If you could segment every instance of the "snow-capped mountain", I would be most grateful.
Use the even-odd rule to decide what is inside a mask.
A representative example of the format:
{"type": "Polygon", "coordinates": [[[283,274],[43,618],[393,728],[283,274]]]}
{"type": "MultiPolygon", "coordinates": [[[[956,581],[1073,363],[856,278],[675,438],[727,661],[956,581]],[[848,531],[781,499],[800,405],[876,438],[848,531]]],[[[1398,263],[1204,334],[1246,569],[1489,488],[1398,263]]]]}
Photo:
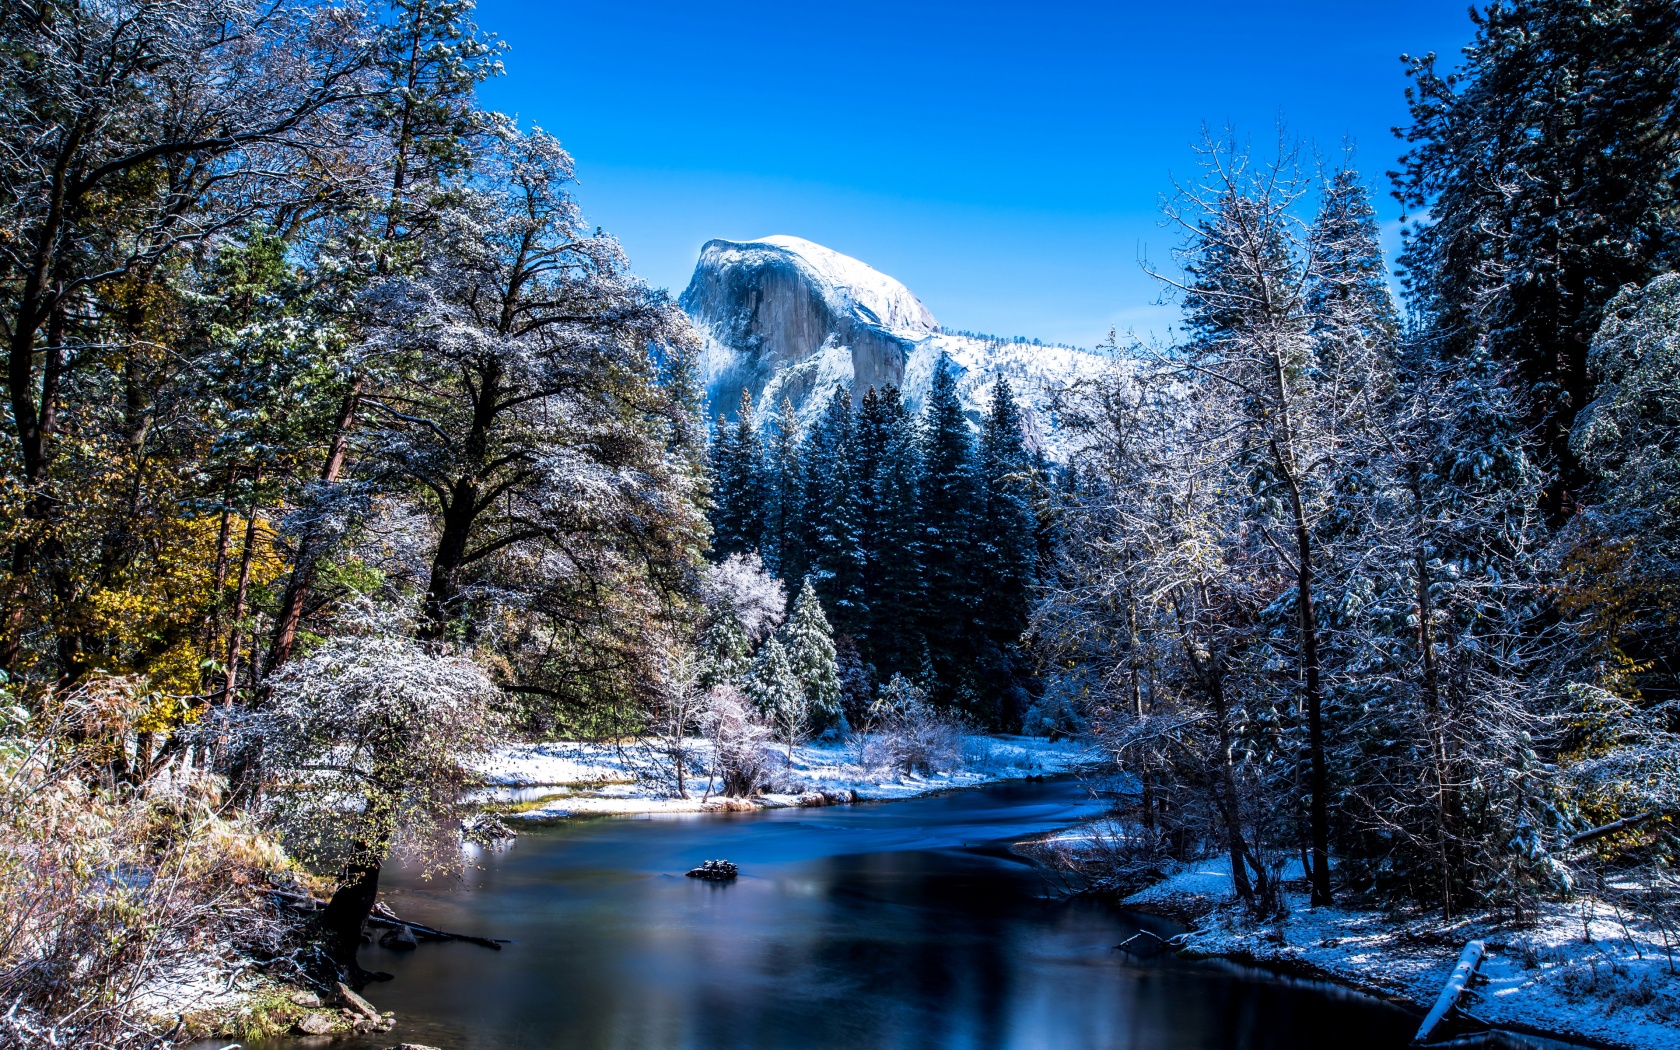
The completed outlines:
{"type": "Polygon", "coordinates": [[[945,333],[927,308],[903,284],[860,261],[798,237],[774,236],[746,243],[716,239],[704,244],[693,278],[679,301],[702,335],[701,374],[712,411],[733,415],[742,388],[750,392],[756,405],[768,411],[788,399],[803,423],[816,414],[837,386],[859,396],[871,386],[898,385],[915,411],[920,410],[941,353],[949,355],[958,371],[958,389],[971,419],[977,422],[999,375],[1007,376],[1023,412],[1029,442],[1054,456],[1059,448],[1049,395],[1055,385],[1109,366],[1108,359],[1082,350],[945,333]]]}

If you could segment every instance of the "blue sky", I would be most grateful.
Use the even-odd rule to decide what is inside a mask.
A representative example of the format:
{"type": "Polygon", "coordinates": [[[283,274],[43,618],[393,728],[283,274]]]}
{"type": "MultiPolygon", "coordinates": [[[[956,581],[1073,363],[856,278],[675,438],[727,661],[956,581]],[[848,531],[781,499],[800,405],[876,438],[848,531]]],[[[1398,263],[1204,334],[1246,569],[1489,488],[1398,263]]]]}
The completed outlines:
{"type": "Polygon", "coordinates": [[[730,3],[480,0],[479,22],[511,45],[506,76],[486,86],[485,102],[556,134],[576,158],[584,213],[621,240],[639,274],[680,293],[704,240],[792,233],[857,257],[906,283],[947,327],[1092,346],[1112,327],[1160,332],[1174,315],[1138,262],[1167,263],[1174,238],[1159,225],[1159,197],[1194,169],[1193,147],[1204,123],[1271,144],[1278,121],[1328,155],[1355,139],[1360,167],[1380,185],[1382,218],[1393,228],[1398,212],[1383,178],[1402,149],[1389,129],[1405,120],[1401,52],[1456,54],[1472,33],[1465,0],[1112,3],[734,2],[730,3]]]}

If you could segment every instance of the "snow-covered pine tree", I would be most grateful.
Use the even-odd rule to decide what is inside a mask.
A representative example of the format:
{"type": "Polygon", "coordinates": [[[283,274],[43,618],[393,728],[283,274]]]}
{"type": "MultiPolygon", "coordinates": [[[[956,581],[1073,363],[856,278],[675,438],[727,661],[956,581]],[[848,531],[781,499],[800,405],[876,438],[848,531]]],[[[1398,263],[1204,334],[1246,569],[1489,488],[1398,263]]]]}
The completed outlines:
{"type": "Polygon", "coordinates": [[[766,503],[764,558],[766,566],[774,575],[784,579],[803,579],[808,563],[803,537],[805,513],[804,485],[799,452],[799,432],[797,417],[789,399],[784,398],[776,414],[773,433],[765,443],[764,480],[766,503]]]}
{"type": "Polygon", "coordinates": [[[1468,356],[1484,345],[1492,360],[1506,367],[1526,423],[1535,428],[1541,465],[1559,473],[1546,498],[1548,512],[1559,520],[1571,511],[1570,493],[1586,482],[1567,445],[1575,413],[1592,399],[1587,350],[1609,300],[1626,283],[1642,284],[1680,264],[1680,184],[1674,159],[1680,148],[1680,9],[1670,0],[1609,0],[1585,4],[1499,0],[1476,17],[1476,36],[1456,74],[1437,73],[1435,54],[1410,60],[1411,123],[1399,186],[1404,205],[1429,218],[1414,229],[1400,259],[1413,303],[1447,356],[1468,356]]]}
{"type": "Polygon", "coordinates": [[[982,582],[974,605],[982,665],[993,670],[983,681],[984,699],[1000,709],[1005,724],[1017,722],[1025,709],[1008,709],[1006,691],[1014,690],[1019,671],[1017,645],[1028,623],[1037,562],[1037,521],[1032,503],[1036,481],[1034,460],[1025,443],[1020,414],[1006,377],[998,376],[976,450],[976,509],[973,538],[969,551],[972,578],[982,582]]]}
{"type": "Polygon", "coordinates": [[[802,446],[803,496],[808,512],[804,515],[803,548],[808,560],[808,574],[828,607],[834,611],[835,625],[841,632],[855,636],[863,630],[867,615],[863,594],[864,556],[857,525],[859,491],[851,467],[852,421],[850,392],[836,387],[822,413],[809,428],[802,446]]]}
{"type": "Polygon", "coordinates": [[[891,433],[886,406],[880,391],[872,386],[863,394],[855,417],[852,450],[853,479],[856,493],[857,531],[862,561],[861,574],[864,604],[869,613],[855,638],[860,644],[860,651],[870,649],[880,585],[882,549],[882,517],[877,482],[883,468],[891,433]]]}
{"type": "Polygon", "coordinates": [[[948,705],[955,702],[963,685],[972,686],[973,597],[979,581],[970,578],[968,551],[971,542],[975,494],[971,428],[957,391],[955,364],[943,353],[936,365],[923,412],[920,499],[924,585],[922,632],[927,641],[937,681],[929,689],[936,702],[948,705]]]}
{"type": "Polygon", "coordinates": [[[1232,451],[1233,480],[1249,491],[1248,513],[1275,557],[1275,570],[1290,586],[1277,592],[1271,617],[1293,620],[1296,668],[1307,731],[1308,780],[1305,786],[1310,830],[1312,899],[1318,904],[1331,901],[1328,818],[1331,786],[1323,705],[1322,629],[1315,586],[1325,567],[1325,554],[1314,542],[1314,525],[1329,487],[1322,465],[1336,454],[1326,443],[1336,409],[1315,368],[1307,300],[1316,246],[1292,210],[1314,185],[1298,171],[1293,150],[1286,148],[1271,163],[1259,164],[1229,141],[1209,141],[1203,148],[1203,180],[1181,191],[1166,213],[1187,235],[1179,256],[1185,277],[1158,275],[1183,293],[1186,330],[1184,381],[1200,385],[1216,402],[1203,418],[1226,418],[1239,439],[1232,451]]]}
{"type": "Polygon", "coordinates": [[[780,634],[793,674],[801,685],[806,699],[808,724],[812,732],[821,733],[838,728],[844,730],[844,718],[840,706],[841,692],[835,646],[831,629],[811,580],[807,577],[780,634]]]}
{"type": "Polygon", "coordinates": [[[718,558],[761,550],[764,541],[765,471],[760,439],[756,429],[751,393],[743,387],[733,425],[719,417],[712,458],[714,466],[713,554],[718,558]]]}
{"type": "Polygon", "coordinates": [[[736,485],[731,475],[736,463],[733,446],[735,434],[725,415],[720,410],[714,421],[707,450],[707,471],[711,500],[708,509],[708,518],[712,533],[713,550],[717,552],[726,532],[730,505],[736,485]]]}
{"type": "MultiPolygon", "coordinates": [[[[1676,607],[1680,607],[1680,529],[1674,509],[1680,486],[1680,274],[1669,273],[1640,288],[1625,287],[1611,303],[1588,356],[1599,394],[1577,419],[1572,446],[1595,480],[1587,489],[1588,505],[1559,537],[1559,606],[1574,626],[1577,654],[1567,669],[1570,728],[1563,767],[1585,824],[1600,827],[1621,819],[1680,811],[1680,644],[1674,629],[1676,607]]],[[[1640,834],[1596,839],[1596,851],[1626,871],[1630,860],[1669,862],[1675,841],[1672,829],[1648,816],[1640,834]]]]}
{"type": "Polygon", "coordinates": [[[926,578],[923,566],[925,541],[920,500],[921,446],[915,419],[910,415],[898,390],[889,386],[878,396],[884,437],[880,464],[873,479],[873,501],[877,515],[877,528],[865,540],[873,595],[867,632],[870,656],[883,677],[897,674],[916,675],[922,671],[926,646],[922,628],[926,598],[926,578]]]}
{"type": "Polygon", "coordinates": [[[751,646],[747,634],[731,611],[719,611],[702,631],[699,641],[701,660],[698,676],[700,687],[708,689],[723,685],[741,686],[751,669],[751,646]]]}
{"type": "Polygon", "coordinates": [[[808,701],[804,687],[794,673],[787,650],[778,638],[772,636],[759,650],[746,684],[746,693],[761,716],[774,727],[776,735],[786,747],[790,766],[792,747],[803,741],[809,732],[808,701]]]}

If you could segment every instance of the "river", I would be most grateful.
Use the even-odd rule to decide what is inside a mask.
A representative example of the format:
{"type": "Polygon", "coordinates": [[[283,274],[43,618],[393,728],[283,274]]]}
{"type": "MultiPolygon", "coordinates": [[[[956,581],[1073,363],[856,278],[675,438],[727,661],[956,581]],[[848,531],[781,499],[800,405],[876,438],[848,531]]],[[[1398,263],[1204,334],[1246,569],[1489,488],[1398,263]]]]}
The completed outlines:
{"type": "MultiPolygon", "coordinates": [[[[646,819],[603,818],[532,829],[505,853],[479,856],[466,879],[425,882],[400,869],[387,876],[387,899],[397,913],[438,927],[511,939],[500,953],[464,943],[424,944],[409,954],[366,948],[361,962],[396,976],[364,993],[378,1008],[397,1012],[396,1031],[332,1047],[385,1047],[404,1040],[455,1050],[772,1050],[905,1050],[1301,1048],[1403,1048],[1417,1021],[1392,1006],[1323,985],[1280,978],[1230,964],[1128,956],[1112,947],[1141,928],[1167,932],[1166,924],[1089,901],[1056,899],[1038,870],[1006,851],[1013,840],[1073,823],[1098,807],[1079,783],[1065,779],[1038,784],[1003,784],[899,803],[646,819]],[[681,872],[710,857],[737,862],[742,877],[726,885],[685,878],[681,872]]],[[[291,1039],[264,1049],[321,1044],[291,1039]]]]}

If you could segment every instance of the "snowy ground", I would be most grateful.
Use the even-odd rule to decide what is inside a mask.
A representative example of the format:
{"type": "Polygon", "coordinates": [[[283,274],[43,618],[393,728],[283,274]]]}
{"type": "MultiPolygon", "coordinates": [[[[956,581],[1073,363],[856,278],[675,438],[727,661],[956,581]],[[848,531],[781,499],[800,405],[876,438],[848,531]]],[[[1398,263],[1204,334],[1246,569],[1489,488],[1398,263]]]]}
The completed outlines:
{"type": "MultiPolygon", "coordinates": [[[[806,744],[792,749],[791,763],[773,774],[772,790],[752,800],[723,800],[708,792],[704,772],[685,781],[686,798],[678,796],[669,760],[647,744],[554,743],[516,746],[501,750],[479,768],[494,787],[481,796],[487,801],[511,801],[522,806],[513,816],[540,819],[610,813],[694,812],[718,809],[822,804],[826,802],[896,800],[1000,781],[1068,772],[1095,759],[1082,743],[1027,737],[970,736],[964,738],[961,752],[929,775],[905,774],[866,760],[867,750],[860,741],[806,744]]],[[[694,767],[704,769],[710,752],[705,740],[687,741],[694,767]]]]}
{"type": "Polygon", "coordinates": [[[1287,919],[1257,925],[1234,900],[1228,860],[1219,859],[1181,865],[1164,878],[1123,900],[1124,905],[1180,913],[1211,907],[1177,943],[1189,953],[1233,958],[1302,973],[1315,973],[1375,994],[1407,1000],[1424,1010],[1433,1004],[1466,941],[1484,938],[1489,951],[1480,971],[1484,979],[1463,1006],[1474,1018],[1489,1025],[1641,1050],[1668,1050],[1680,1044],[1680,976],[1675,975],[1660,932],[1590,900],[1548,905],[1531,925],[1500,924],[1484,913],[1443,922],[1438,913],[1408,917],[1338,907],[1310,908],[1306,894],[1290,894],[1287,919]]]}

